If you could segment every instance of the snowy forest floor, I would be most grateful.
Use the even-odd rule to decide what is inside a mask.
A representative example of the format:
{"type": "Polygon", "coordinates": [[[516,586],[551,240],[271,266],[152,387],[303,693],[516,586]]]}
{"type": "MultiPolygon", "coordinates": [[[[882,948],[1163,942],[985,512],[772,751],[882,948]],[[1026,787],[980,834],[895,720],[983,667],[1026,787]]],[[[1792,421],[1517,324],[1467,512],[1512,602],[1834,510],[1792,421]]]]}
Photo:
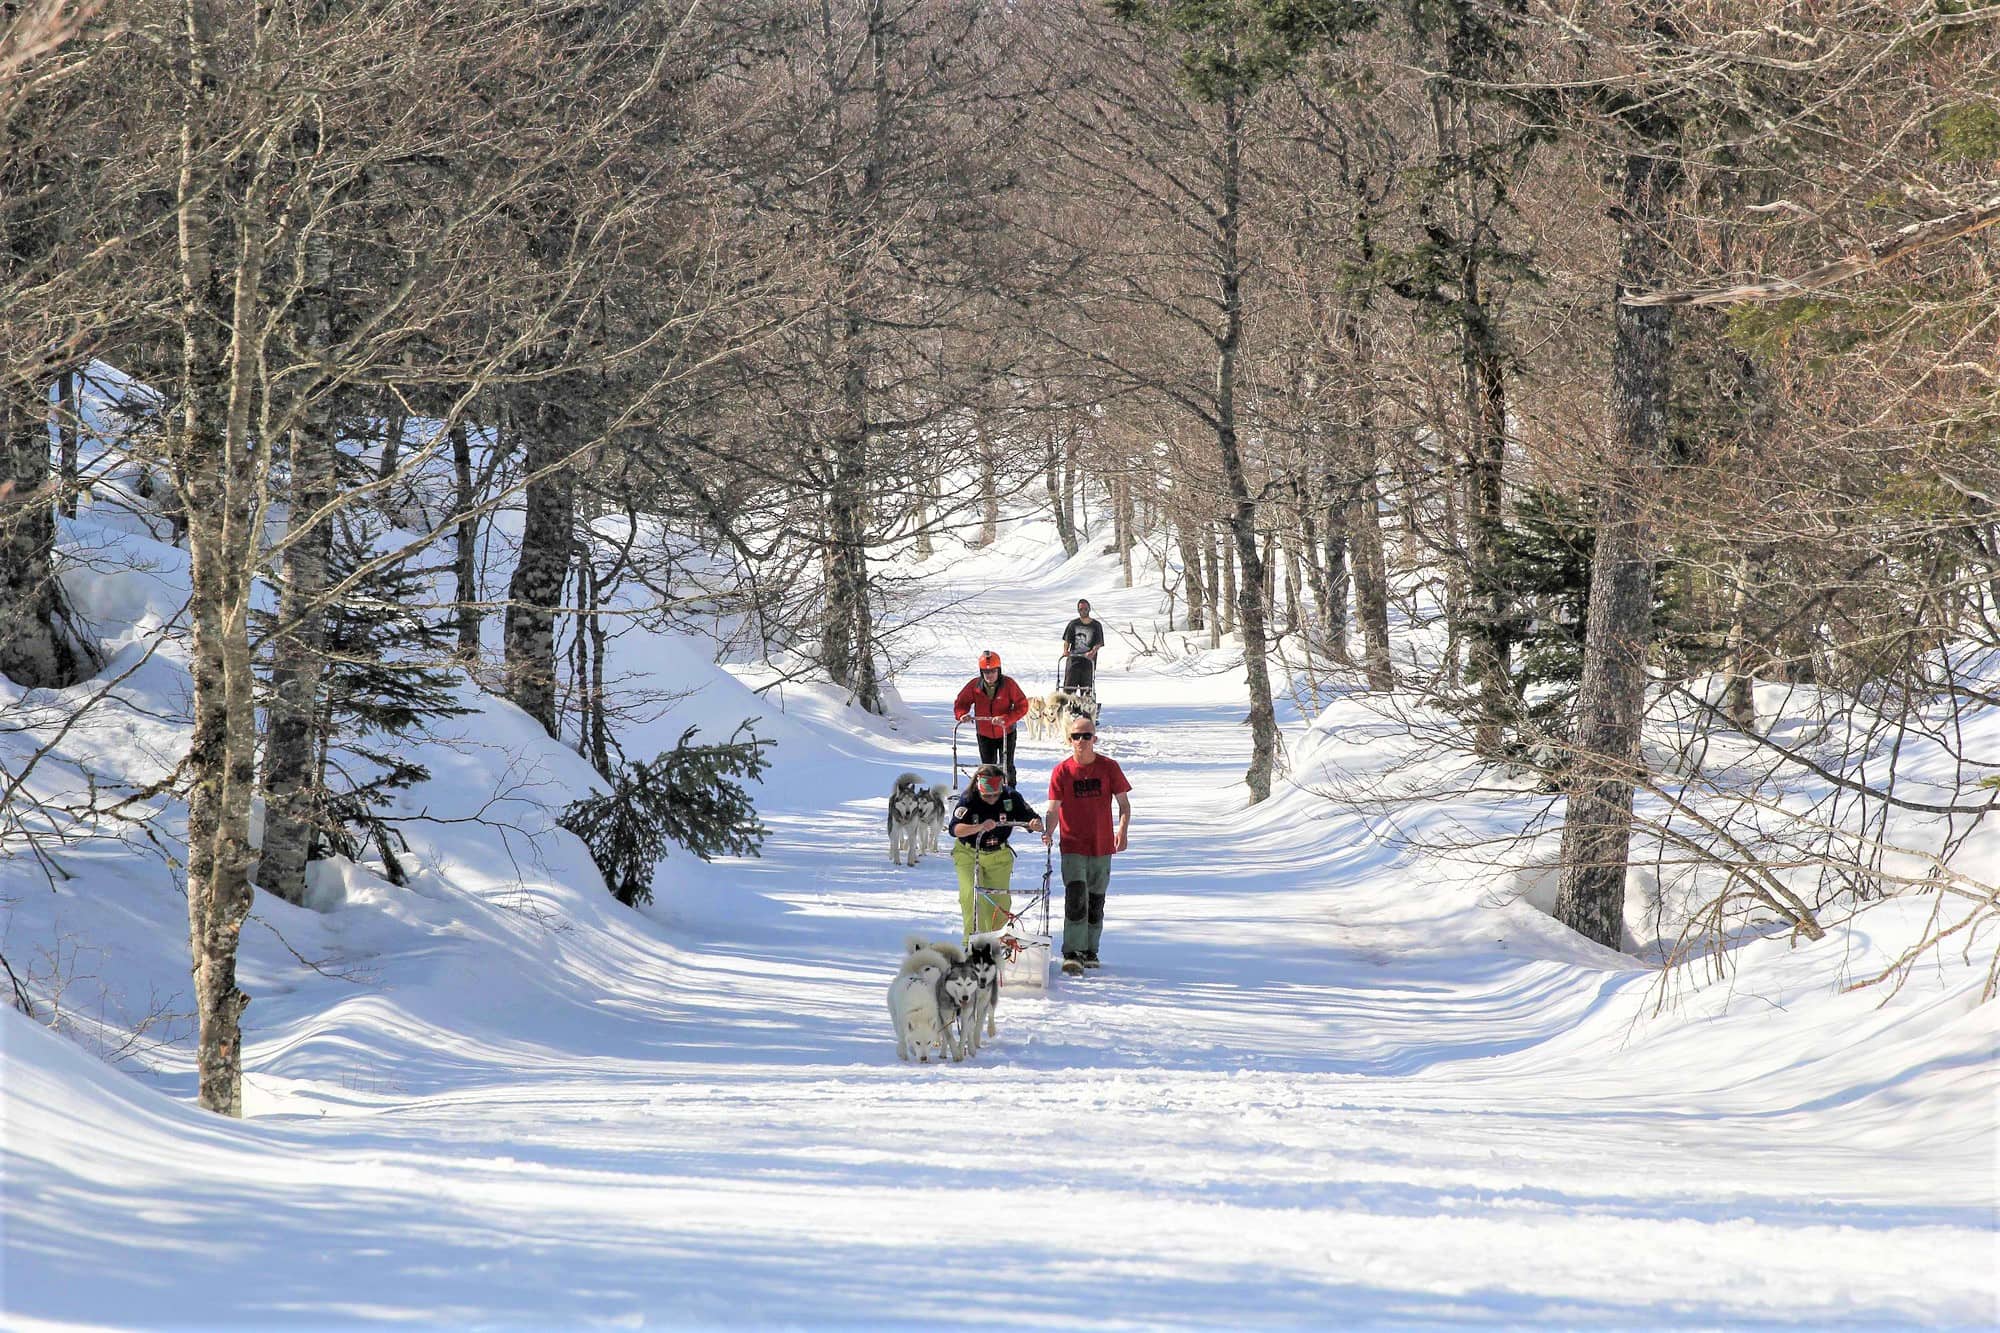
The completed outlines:
{"type": "MultiPolygon", "coordinates": [[[[1065,560],[1033,529],[937,562],[896,688],[907,713],[878,728],[794,687],[752,704],[781,739],[759,804],[774,832],[761,859],[663,867],[656,906],[633,914],[607,899],[574,849],[527,860],[478,826],[429,825],[418,883],[396,891],[354,868],[333,911],[259,910],[272,929],[246,934],[247,1119],[231,1123],[194,1110],[185,1059],[170,1049],[118,1071],[17,1013],[6,1013],[1,1311],[8,1327],[587,1327],[1991,1326],[2000,1319],[1998,1006],[1975,1004],[1981,968],[1945,958],[1898,990],[1840,991],[1914,932],[1922,904],[1885,903],[1817,945],[1751,944],[1728,979],[1679,978],[1664,1009],[1659,971],[1575,940],[1534,909],[1391,849],[1360,817],[1298,787],[1246,812],[1242,674],[1225,655],[1135,656],[1161,615],[1157,591],[1114,589],[1107,560],[1065,560]],[[1132,849],[1115,862],[1101,972],[1002,1000],[999,1038],[964,1066],[898,1063],[882,997],[905,933],[956,930],[950,860],[890,866],[881,827],[889,784],[906,767],[939,782],[950,773],[949,700],[990,646],[1031,691],[1048,688],[1059,631],[1081,593],[1108,623],[1102,745],[1134,782],[1132,849]]],[[[97,969],[185,984],[185,908],[160,864],[106,855],[103,881],[58,893],[18,872],[5,882],[12,956],[66,935],[102,952],[97,969]]],[[[1057,745],[1023,744],[1022,789],[1040,806],[1057,745]]],[[[725,733],[750,696],[717,672],[706,707],[725,733]]],[[[1317,764],[1367,765],[1360,744],[1316,749],[1317,764]]],[[[1041,846],[1022,845],[1016,889],[1040,882],[1041,846]]],[[[476,728],[529,734],[496,705],[476,728]]]]}

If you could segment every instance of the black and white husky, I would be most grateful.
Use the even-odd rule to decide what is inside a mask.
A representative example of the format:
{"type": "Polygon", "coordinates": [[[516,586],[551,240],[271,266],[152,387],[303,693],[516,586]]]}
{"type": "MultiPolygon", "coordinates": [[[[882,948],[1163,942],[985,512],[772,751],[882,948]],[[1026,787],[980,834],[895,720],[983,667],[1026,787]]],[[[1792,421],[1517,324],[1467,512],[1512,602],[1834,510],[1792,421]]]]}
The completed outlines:
{"type": "Polygon", "coordinates": [[[1094,726],[1099,715],[1100,706],[1093,693],[1076,692],[1057,690],[1048,697],[1055,702],[1053,722],[1056,738],[1066,740],[1069,728],[1076,718],[1087,718],[1094,726]]]}
{"type": "Polygon", "coordinates": [[[928,816],[929,794],[918,775],[906,771],[895,780],[887,806],[887,832],[892,864],[918,864],[929,836],[928,816]]]}
{"type": "Polygon", "coordinates": [[[995,931],[971,936],[966,954],[966,962],[973,972],[978,986],[973,1015],[971,1048],[975,1054],[986,1038],[997,1035],[996,1017],[999,994],[999,979],[1001,956],[1000,932],[995,931]]]}

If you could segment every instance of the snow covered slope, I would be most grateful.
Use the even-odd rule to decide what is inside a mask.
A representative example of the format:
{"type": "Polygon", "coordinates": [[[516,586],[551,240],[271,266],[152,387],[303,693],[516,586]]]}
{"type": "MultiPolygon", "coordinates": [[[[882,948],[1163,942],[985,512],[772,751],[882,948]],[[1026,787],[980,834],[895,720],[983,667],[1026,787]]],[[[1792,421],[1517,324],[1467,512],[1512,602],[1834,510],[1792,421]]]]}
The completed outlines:
{"type": "MultiPolygon", "coordinates": [[[[701,690],[654,726],[663,745],[691,720],[713,735],[756,712],[779,743],[762,807],[775,832],[761,860],[667,863],[651,910],[621,909],[550,813],[591,781],[587,767],[491,699],[422,752],[435,780],[410,802],[420,874],[401,890],[354,866],[328,872],[322,912],[263,901],[245,940],[247,1119],[237,1124],[194,1111],[184,1054],[185,905],[160,854],[99,842],[59,852],[73,879],[49,882],[26,857],[0,864],[7,958],[33,972],[44,1009],[60,990],[75,1041],[2,1011],[0,1311],[8,1328],[868,1326],[1990,1326],[2000,1319],[1995,1227],[2000,1005],[1976,1006],[1981,959],[1942,958],[1893,993],[1839,990],[1920,930],[1926,900],[1884,903],[1815,946],[1749,945],[1726,980],[1680,977],[1664,1010],[1656,971],[1571,938],[1530,906],[1387,849],[1357,817],[1297,788],[1244,811],[1243,682],[1225,654],[1152,654],[1158,594],[1117,588],[1106,560],[1063,560],[1048,531],[1029,524],[988,550],[940,559],[908,633],[917,657],[895,682],[909,714],[879,723],[796,685],[758,697],[672,640],[625,664],[701,690]],[[1102,972],[1002,1004],[1000,1038],[963,1067],[898,1064],[883,988],[905,933],[956,928],[949,861],[891,867],[880,824],[895,773],[949,774],[948,700],[990,646],[1031,689],[1045,688],[1076,594],[1110,623],[1102,746],[1135,781],[1133,846],[1113,875],[1102,972]]],[[[66,744],[65,755],[131,777],[170,761],[177,672],[170,651],[128,681],[129,703],[66,744]]],[[[172,610],[165,555],[158,597],[95,587],[96,605],[172,610]]],[[[1038,802],[1055,744],[1024,745],[1023,785],[1038,802]]],[[[1369,749],[1319,747],[1315,762],[1367,766],[1369,749]]],[[[1022,846],[1016,888],[1040,882],[1040,847],[1022,846]]]]}

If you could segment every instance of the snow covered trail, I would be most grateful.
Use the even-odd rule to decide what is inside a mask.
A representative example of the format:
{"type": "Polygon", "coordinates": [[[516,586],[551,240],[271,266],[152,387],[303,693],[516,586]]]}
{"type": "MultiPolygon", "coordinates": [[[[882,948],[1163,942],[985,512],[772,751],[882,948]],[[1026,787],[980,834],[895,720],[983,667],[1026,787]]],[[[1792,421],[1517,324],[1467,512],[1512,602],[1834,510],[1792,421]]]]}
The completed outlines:
{"type": "MultiPolygon", "coordinates": [[[[381,985],[337,1004],[274,999],[251,1063],[252,1119],[222,1124],[7,1015],[5,1310],[11,1327],[820,1326],[1988,1326],[1997,1319],[1995,1013],[1951,977],[1896,996],[1829,994],[1827,960],[1803,948],[1653,1019],[1653,972],[1570,939],[1526,905],[1496,906],[1391,854],[1351,815],[1296,790],[1244,812],[1241,672],[1133,652],[1158,613],[1152,592],[1113,590],[1103,562],[1066,561],[1020,533],[953,566],[913,634],[925,648],[896,681],[911,714],[894,734],[829,721],[814,748],[780,748],[764,809],[775,833],[762,859],[669,874],[647,929],[581,923],[528,936],[548,964],[521,981],[455,940],[379,960],[381,985]],[[1133,845],[1114,870],[1101,973],[1002,1001],[1000,1038],[962,1067],[898,1064],[881,995],[904,933],[956,929],[949,859],[892,868],[882,832],[882,802],[897,771],[948,775],[948,701],[990,645],[1031,689],[1046,688],[1058,633],[1081,591],[1109,623],[1103,745],[1135,782],[1133,845]]],[[[1056,744],[1023,747],[1023,788],[1039,805],[1056,744]]],[[[1042,849],[1026,841],[1015,886],[1039,882],[1042,849]]]]}

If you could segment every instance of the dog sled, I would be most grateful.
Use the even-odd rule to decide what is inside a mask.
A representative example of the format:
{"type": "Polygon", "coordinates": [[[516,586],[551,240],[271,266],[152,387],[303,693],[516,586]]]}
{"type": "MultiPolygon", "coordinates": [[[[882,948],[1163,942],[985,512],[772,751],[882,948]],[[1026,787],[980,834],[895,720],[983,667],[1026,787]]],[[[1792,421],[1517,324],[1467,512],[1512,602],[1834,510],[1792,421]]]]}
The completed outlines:
{"type": "Polygon", "coordinates": [[[1059,656],[1056,665],[1056,690],[1096,703],[1095,676],[1095,663],[1086,655],[1065,653],[1059,656]]]}
{"type": "Polygon", "coordinates": [[[1009,890],[1010,905],[1003,907],[997,897],[999,891],[981,885],[978,859],[973,862],[974,921],[990,915],[1001,918],[1001,926],[975,934],[970,941],[991,940],[1000,950],[999,982],[1002,989],[1047,991],[1054,943],[1050,928],[1050,899],[1054,849],[1045,847],[1045,870],[1038,889],[1023,891],[1009,890]]]}

